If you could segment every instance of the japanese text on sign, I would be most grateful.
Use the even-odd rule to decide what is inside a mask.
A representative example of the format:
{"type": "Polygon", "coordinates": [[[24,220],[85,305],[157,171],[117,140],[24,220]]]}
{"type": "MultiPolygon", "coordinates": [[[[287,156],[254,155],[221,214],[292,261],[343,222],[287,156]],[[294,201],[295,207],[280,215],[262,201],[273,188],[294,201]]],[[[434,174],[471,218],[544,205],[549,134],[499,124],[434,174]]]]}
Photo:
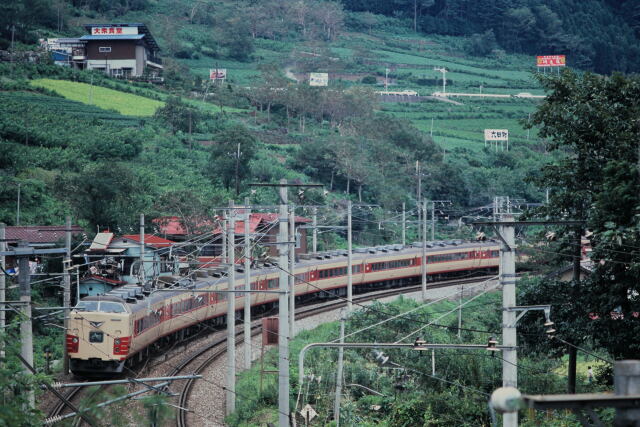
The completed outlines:
{"type": "Polygon", "coordinates": [[[91,35],[129,35],[138,34],[138,27],[91,27],[91,35]]]}
{"type": "Polygon", "coordinates": [[[553,67],[566,66],[566,55],[548,55],[546,56],[537,56],[537,67],[553,67]]]}
{"type": "Polygon", "coordinates": [[[484,132],[484,137],[485,141],[508,141],[508,130],[504,129],[505,130],[499,129],[485,129],[484,132]]]}

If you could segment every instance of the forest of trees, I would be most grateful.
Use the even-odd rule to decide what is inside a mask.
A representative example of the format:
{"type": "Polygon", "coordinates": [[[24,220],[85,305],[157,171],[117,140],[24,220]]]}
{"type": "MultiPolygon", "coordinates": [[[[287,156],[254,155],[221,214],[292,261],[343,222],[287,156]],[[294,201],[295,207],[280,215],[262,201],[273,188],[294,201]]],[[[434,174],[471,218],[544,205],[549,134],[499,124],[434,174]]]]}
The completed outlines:
{"type": "Polygon", "coordinates": [[[449,35],[478,36],[492,32],[498,44],[509,52],[532,54],[567,54],[570,65],[603,73],[614,71],[630,72],[640,70],[640,3],[634,1],[594,0],[400,0],[391,1],[341,0],[347,10],[362,11],[409,19],[417,31],[449,35]]]}

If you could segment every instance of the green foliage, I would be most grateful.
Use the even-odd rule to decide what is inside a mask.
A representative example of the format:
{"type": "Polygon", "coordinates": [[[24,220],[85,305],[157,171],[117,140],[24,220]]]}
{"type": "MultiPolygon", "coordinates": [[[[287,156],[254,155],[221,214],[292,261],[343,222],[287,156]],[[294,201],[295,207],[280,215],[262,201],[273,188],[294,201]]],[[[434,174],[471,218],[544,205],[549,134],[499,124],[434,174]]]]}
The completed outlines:
{"type": "MultiPolygon", "coordinates": [[[[381,366],[375,363],[370,349],[362,350],[344,349],[344,384],[358,384],[382,394],[376,395],[356,386],[344,387],[341,404],[341,424],[364,426],[465,426],[490,425],[487,404],[488,395],[501,384],[501,358],[482,351],[441,350],[436,352],[436,376],[431,376],[431,356],[425,352],[397,349],[384,351],[390,358],[387,364],[381,366]],[[373,404],[380,409],[372,410],[373,404]]],[[[346,335],[401,313],[407,313],[381,325],[357,333],[350,340],[356,342],[396,342],[429,320],[435,324],[419,333],[427,342],[486,343],[487,334],[463,330],[461,339],[456,338],[456,317],[444,317],[457,304],[447,301],[418,309],[421,304],[411,299],[401,297],[389,304],[374,303],[369,309],[356,310],[346,323],[346,335]]],[[[304,366],[306,378],[301,389],[297,389],[299,384],[297,359],[303,346],[312,342],[329,342],[337,339],[338,323],[334,322],[321,325],[314,330],[300,332],[290,344],[292,391],[299,399],[292,396],[292,403],[298,401],[298,409],[308,403],[326,418],[325,424],[329,425],[333,409],[337,350],[325,348],[313,348],[306,353],[304,366]]],[[[266,422],[264,410],[272,417],[278,414],[272,409],[277,399],[276,376],[264,375],[261,388],[259,366],[241,374],[235,391],[243,398],[238,399],[236,412],[226,419],[231,426],[257,425],[266,422]]],[[[520,357],[520,388],[526,393],[553,393],[563,390],[564,382],[554,371],[558,363],[545,357],[527,357],[520,357]]],[[[483,331],[497,330],[500,325],[500,294],[492,293],[469,303],[463,312],[463,327],[483,331]]],[[[264,369],[275,369],[278,353],[270,351],[265,354],[264,369]]],[[[563,414],[556,417],[567,425],[578,425],[563,414]]],[[[523,413],[522,422],[527,423],[530,417],[523,413]]],[[[547,421],[551,424],[557,420],[553,417],[547,421]]],[[[404,341],[414,341],[414,335],[404,341]]]]}
{"type": "Polygon", "coordinates": [[[595,270],[591,277],[574,290],[568,301],[572,319],[568,319],[571,327],[588,333],[587,337],[604,347],[616,357],[634,357],[639,349],[633,339],[640,331],[632,313],[640,311],[637,296],[639,290],[637,276],[640,271],[640,259],[634,248],[640,246],[640,199],[637,190],[640,184],[637,166],[639,159],[637,144],[639,133],[637,119],[639,112],[640,79],[616,74],[608,78],[590,74],[580,75],[566,70],[560,78],[541,78],[550,95],[532,119],[533,123],[541,126],[540,135],[551,139],[550,149],[562,153],[557,162],[548,165],[535,179],[540,186],[552,188],[549,206],[540,213],[556,216],[568,216],[586,221],[587,228],[594,233],[591,239],[594,250],[591,255],[595,270]],[[622,312],[624,318],[615,319],[609,314],[614,311],[622,312]],[[599,317],[590,321],[594,315],[599,317]]]}
{"type": "Polygon", "coordinates": [[[228,189],[233,185],[235,189],[236,195],[239,194],[241,182],[250,176],[250,171],[249,166],[251,159],[255,156],[255,152],[257,141],[251,132],[244,126],[238,123],[232,123],[223,129],[214,136],[214,143],[211,147],[209,164],[207,168],[208,174],[214,182],[221,182],[224,187],[228,189]]]}
{"type": "Polygon", "coordinates": [[[201,118],[201,113],[196,109],[191,107],[184,103],[180,97],[173,96],[168,98],[164,106],[158,109],[155,113],[155,118],[169,125],[173,134],[177,133],[175,131],[188,132],[195,130],[201,118]]]}
{"type": "MultiPolygon", "coordinates": [[[[619,2],[611,2],[604,0],[574,0],[559,2],[548,0],[524,0],[517,2],[502,0],[449,0],[445,1],[423,0],[372,1],[356,0],[341,0],[346,9],[390,16],[408,17],[405,26],[413,26],[415,19],[419,32],[440,34],[472,36],[468,48],[470,53],[479,54],[488,48],[490,42],[499,42],[501,46],[509,51],[534,55],[543,52],[568,54],[570,64],[608,74],[615,70],[627,72],[640,70],[640,63],[637,59],[638,39],[632,28],[639,29],[637,9],[629,2],[621,7],[619,2]],[[631,58],[627,52],[634,52],[631,58]]],[[[354,23],[362,29],[364,16],[354,23]]]]}
{"type": "Polygon", "coordinates": [[[3,395],[0,401],[0,426],[40,426],[42,415],[38,409],[28,409],[28,390],[38,393],[38,385],[45,381],[50,381],[49,378],[40,374],[36,376],[30,374],[26,374],[23,365],[17,357],[20,352],[20,340],[11,334],[19,333],[18,323],[8,324],[8,328],[0,333],[0,343],[3,347],[4,355],[0,360],[0,389],[3,395]]]}

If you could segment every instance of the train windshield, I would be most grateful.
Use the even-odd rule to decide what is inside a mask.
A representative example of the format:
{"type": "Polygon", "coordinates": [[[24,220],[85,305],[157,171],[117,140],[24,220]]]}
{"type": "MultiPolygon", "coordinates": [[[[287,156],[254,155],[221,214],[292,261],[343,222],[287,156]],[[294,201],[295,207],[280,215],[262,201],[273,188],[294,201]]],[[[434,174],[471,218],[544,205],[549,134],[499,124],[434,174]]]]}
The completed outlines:
{"type": "Polygon", "coordinates": [[[125,313],[127,312],[123,304],[117,302],[105,301],[80,301],[75,308],[76,311],[90,311],[94,312],[117,313],[125,313]]]}

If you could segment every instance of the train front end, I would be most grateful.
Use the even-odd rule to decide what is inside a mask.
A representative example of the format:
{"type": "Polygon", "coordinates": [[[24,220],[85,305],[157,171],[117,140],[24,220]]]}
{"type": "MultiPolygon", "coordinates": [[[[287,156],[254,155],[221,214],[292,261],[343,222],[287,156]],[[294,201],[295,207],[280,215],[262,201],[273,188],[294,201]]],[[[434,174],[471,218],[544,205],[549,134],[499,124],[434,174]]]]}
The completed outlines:
{"type": "Polygon", "coordinates": [[[107,376],[122,373],[132,344],[131,313],[127,303],[119,297],[105,296],[84,297],[70,313],[69,325],[66,338],[67,349],[70,360],[70,369],[75,375],[84,377],[95,376],[107,376]]]}

